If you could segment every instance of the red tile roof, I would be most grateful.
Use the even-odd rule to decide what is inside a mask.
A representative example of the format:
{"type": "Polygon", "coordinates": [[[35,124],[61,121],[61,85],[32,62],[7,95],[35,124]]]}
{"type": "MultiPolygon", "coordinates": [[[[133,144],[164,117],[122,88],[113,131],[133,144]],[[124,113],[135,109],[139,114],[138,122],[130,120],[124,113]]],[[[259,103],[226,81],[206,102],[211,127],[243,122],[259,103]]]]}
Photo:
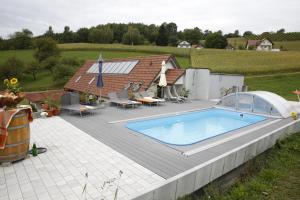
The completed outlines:
{"type": "Polygon", "coordinates": [[[168,69],[166,73],[167,84],[169,85],[173,85],[185,72],[185,70],[181,69],[168,69]]]}
{"type": "MultiPolygon", "coordinates": [[[[138,60],[137,64],[132,70],[129,74],[103,74],[103,80],[104,86],[101,91],[103,96],[107,96],[108,93],[111,92],[122,90],[128,82],[138,82],[143,81],[144,83],[142,86],[141,90],[147,89],[160,73],[162,61],[172,61],[176,66],[174,67],[179,67],[176,60],[173,56],[169,55],[155,55],[151,56],[137,57],[134,58],[120,59],[104,60],[107,62],[125,61],[138,60]]],[[[85,73],[96,61],[87,61],[64,86],[65,90],[71,90],[91,93],[99,96],[99,90],[96,86],[97,74],[85,73]],[[88,84],[93,77],[96,77],[94,81],[90,85],[88,84]],[[75,82],[80,75],[81,77],[78,82],[75,82]]]]}
{"type": "Polygon", "coordinates": [[[247,43],[247,45],[252,46],[258,46],[260,44],[260,40],[248,40],[247,43]]]}
{"type": "Polygon", "coordinates": [[[50,98],[57,101],[58,99],[59,101],[64,92],[63,90],[47,90],[49,91],[45,91],[29,92],[25,92],[25,98],[32,102],[40,102],[46,99],[46,98],[50,98]]]}

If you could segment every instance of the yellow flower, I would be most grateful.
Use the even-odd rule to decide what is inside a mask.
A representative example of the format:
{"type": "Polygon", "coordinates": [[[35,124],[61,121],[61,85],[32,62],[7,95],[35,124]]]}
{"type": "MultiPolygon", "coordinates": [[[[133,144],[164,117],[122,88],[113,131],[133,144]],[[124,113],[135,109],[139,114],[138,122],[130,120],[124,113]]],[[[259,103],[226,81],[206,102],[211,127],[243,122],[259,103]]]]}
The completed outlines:
{"type": "Polygon", "coordinates": [[[7,79],[6,80],[5,78],[4,83],[6,86],[9,82],[9,80],[7,79]]]}
{"type": "Polygon", "coordinates": [[[11,84],[14,85],[18,83],[18,82],[17,78],[12,78],[10,81],[11,84]]]}

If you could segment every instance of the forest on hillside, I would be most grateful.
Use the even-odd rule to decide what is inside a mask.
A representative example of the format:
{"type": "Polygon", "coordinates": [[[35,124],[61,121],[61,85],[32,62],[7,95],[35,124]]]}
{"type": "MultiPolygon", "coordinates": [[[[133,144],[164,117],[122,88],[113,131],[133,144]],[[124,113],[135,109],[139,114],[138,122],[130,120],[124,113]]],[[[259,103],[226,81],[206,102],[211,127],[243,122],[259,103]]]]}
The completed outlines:
{"type": "Polygon", "coordinates": [[[274,32],[264,32],[260,34],[255,34],[251,31],[247,31],[240,33],[238,29],[231,33],[224,33],[220,30],[215,32],[208,30],[203,30],[197,27],[182,30],[179,31],[176,23],[170,22],[172,23],[163,23],[159,25],[152,24],[148,25],[141,23],[130,23],[126,24],[122,23],[115,23],[101,24],[90,28],[82,27],[75,31],[71,30],[70,26],[65,26],[63,32],[55,32],[50,25],[47,31],[46,29],[44,34],[37,36],[33,36],[33,33],[28,29],[24,29],[11,34],[7,40],[0,37],[0,50],[27,49],[33,48],[35,38],[48,37],[53,39],[58,43],[91,43],[108,44],[115,43],[133,45],[146,45],[169,46],[176,46],[181,41],[185,40],[194,45],[199,44],[202,40],[202,45],[211,48],[225,48],[227,45],[227,38],[234,38],[243,37],[247,39],[258,39],[267,38],[273,41],[291,41],[300,40],[300,32],[286,32],[283,28],[274,32]],[[210,45],[209,40],[218,41],[218,45],[210,45]]]}

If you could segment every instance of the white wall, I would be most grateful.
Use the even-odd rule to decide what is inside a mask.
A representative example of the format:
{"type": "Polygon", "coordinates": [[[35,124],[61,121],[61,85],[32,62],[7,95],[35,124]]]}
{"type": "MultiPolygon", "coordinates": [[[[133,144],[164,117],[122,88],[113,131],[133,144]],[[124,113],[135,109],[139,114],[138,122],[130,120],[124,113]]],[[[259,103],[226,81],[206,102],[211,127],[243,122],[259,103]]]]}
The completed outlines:
{"type": "Polygon", "coordinates": [[[217,99],[221,97],[221,92],[222,88],[227,89],[231,88],[233,86],[238,86],[240,91],[244,83],[244,76],[236,75],[217,74],[210,74],[210,84],[209,99],[217,99]]]}
{"type": "Polygon", "coordinates": [[[207,100],[209,97],[209,90],[210,80],[209,76],[210,72],[208,69],[188,69],[186,70],[185,79],[185,88],[189,90],[190,91],[189,96],[190,99],[203,99],[207,100]]]}
{"type": "Polygon", "coordinates": [[[184,79],[183,77],[184,83],[184,87],[190,91],[189,96],[190,99],[206,100],[213,99],[218,99],[222,97],[221,92],[222,88],[227,89],[231,88],[233,86],[238,86],[240,91],[244,83],[244,77],[240,75],[213,74],[212,75],[208,69],[187,69],[186,72],[184,79]]]}

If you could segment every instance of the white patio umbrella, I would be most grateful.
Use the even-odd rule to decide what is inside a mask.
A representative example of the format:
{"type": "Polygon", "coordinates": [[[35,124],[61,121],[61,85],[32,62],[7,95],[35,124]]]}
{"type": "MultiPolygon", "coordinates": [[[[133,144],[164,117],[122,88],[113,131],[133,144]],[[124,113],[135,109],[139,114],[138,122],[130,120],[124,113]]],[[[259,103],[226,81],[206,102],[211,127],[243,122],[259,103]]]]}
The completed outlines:
{"type": "MultiPolygon", "coordinates": [[[[159,87],[160,85],[163,89],[166,85],[167,86],[166,76],[165,74],[167,70],[166,64],[164,60],[162,63],[162,65],[160,74],[159,87]]],[[[163,92],[162,93],[163,95],[163,92]]]]}

